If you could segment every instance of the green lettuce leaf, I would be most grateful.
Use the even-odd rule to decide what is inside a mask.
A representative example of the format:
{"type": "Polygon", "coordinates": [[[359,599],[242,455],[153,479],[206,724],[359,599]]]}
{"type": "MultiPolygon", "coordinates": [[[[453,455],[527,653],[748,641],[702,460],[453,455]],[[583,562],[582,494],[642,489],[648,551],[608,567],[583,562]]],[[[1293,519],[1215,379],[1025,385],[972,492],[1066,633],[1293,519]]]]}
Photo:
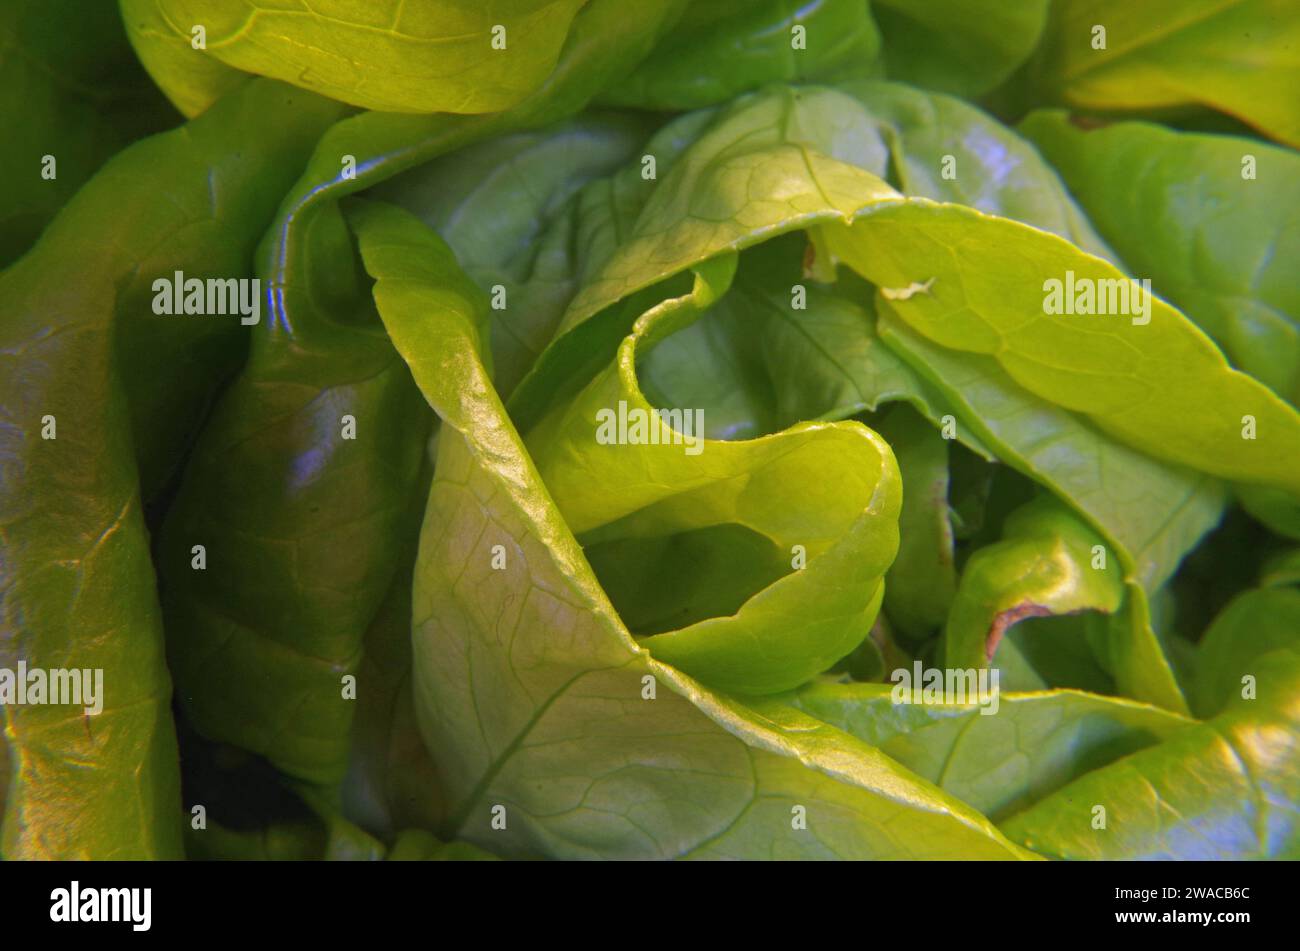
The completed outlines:
{"type": "MultiPolygon", "coordinates": [[[[1148,123],[1129,122],[1087,131],[1072,124],[1063,112],[1038,112],[1020,126],[1056,165],[1098,226],[1137,272],[1152,279],[1154,288],[1186,312],[1219,345],[1235,366],[1258,379],[1294,406],[1300,404],[1300,297],[1290,273],[1300,253],[1300,222],[1293,210],[1300,202],[1300,159],[1291,151],[1240,137],[1176,132],[1148,123]],[[1254,164],[1254,178],[1245,177],[1247,155],[1254,164]]],[[[1300,537],[1300,504],[1292,494],[1260,486],[1241,486],[1238,491],[1243,507],[1274,530],[1291,537],[1300,537]]]]}
{"type": "Polygon", "coordinates": [[[664,111],[695,109],[724,102],[740,94],[776,82],[823,82],[879,73],[880,36],[867,3],[856,0],[717,0],[690,5],[682,17],[649,57],[624,80],[601,96],[602,103],[664,111]]]}
{"type": "Polygon", "coordinates": [[[5,705],[12,773],[1,847],[6,858],[179,858],[181,829],[176,746],[170,709],[172,692],[142,503],[165,482],[242,343],[238,318],[159,316],[150,307],[153,280],[181,271],[192,277],[248,275],[253,247],[321,129],[337,116],[337,105],[267,82],[251,84],[199,121],[136,144],[109,162],[55,219],[33,251],[0,276],[0,462],[0,532],[4,537],[0,667],[101,669],[103,711],[95,717],[64,705],[5,705]]]}
{"type": "MultiPolygon", "coordinates": [[[[748,176],[743,153],[757,155],[780,144],[809,148],[885,178],[908,194],[975,204],[1059,233],[1103,254],[1108,253],[1071,201],[1054,173],[1032,148],[979,110],[952,99],[891,83],[859,82],[835,88],[775,88],[739,100],[728,109],[691,113],[668,125],[644,147],[657,161],[657,183],[644,180],[636,167],[584,188],[579,230],[583,247],[603,247],[605,252],[588,254],[580,272],[583,294],[571,303],[559,336],[510,400],[511,412],[526,430],[560,392],[572,396],[573,387],[605,365],[638,314],[673,292],[655,286],[702,259],[728,249],[729,241],[720,230],[700,248],[680,244],[686,256],[670,263],[646,258],[654,249],[640,240],[640,230],[662,230],[675,212],[658,207],[675,195],[697,201],[714,192],[719,208],[745,208],[748,176]],[[632,287],[613,286],[605,277],[623,259],[640,270],[632,287]],[[728,159],[740,142],[734,175],[709,163],[728,159]],[[955,178],[942,173],[947,158],[954,159],[955,178]],[[692,158],[689,168],[677,168],[688,151],[692,158]]],[[[832,418],[842,407],[873,407],[880,396],[904,386],[917,407],[939,409],[934,396],[882,348],[861,339],[868,322],[852,316],[844,304],[835,304],[824,321],[810,296],[807,334],[818,339],[798,345],[806,353],[814,346],[847,356],[843,364],[815,368],[817,383],[810,391],[831,387],[835,378],[845,376],[837,402],[825,401],[806,418],[832,418]]],[[[728,225],[754,231],[743,247],[804,226],[776,201],[747,207],[748,222],[728,225]]],[[[775,370],[773,385],[785,388],[775,403],[809,403],[775,370]]],[[[718,384],[719,394],[734,386],[754,389],[753,380],[738,380],[723,361],[713,361],[713,369],[728,372],[729,380],[718,384]]],[[[824,248],[817,252],[815,234],[811,277],[828,282],[824,248]]],[[[792,182],[808,176],[796,161],[789,169],[792,182]]],[[[809,380],[807,361],[791,377],[809,380]]],[[[777,181],[786,171],[777,164],[770,173],[777,181]]],[[[807,201],[824,201],[813,186],[807,201]]],[[[756,318],[770,324],[764,305],[756,318]]],[[[845,193],[842,203],[852,206],[854,197],[845,193]]],[[[699,234],[712,225],[706,217],[699,234]]]]}
{"type": "Polygon", "coordinates": [[[1049,0],[1023,0],[1011,4],[995,0],[875,0],[871,8],[884,37],[884,60],[889,77],[936,90],[974,98],[984,94],[1009,77],[1035,50],[1047,18],[1049,0]]]}
{"type": "Polygon", "coordinates": [[[1009,627],[1026,618],[1067,614],[1083,611],[1115,612],[1125,597],[1121,566],[1116,559],[1099,561],[1106,551],[1102,539],[1060,501],[1047,495],[1013,512],[1005,522],[1002,541],[977,549],[965,566],[945,624],[943,662],[947,667],[978,668],[992,660],[1001,638],[1009,627]]]}
{"type": "Polygon", "coordinates": [[[571,305],[561,330],[570,330],[626,296],[722,250],[738,250],[786,231],[808,228],[819,221],[848,217],[897,195],[877,179],[913,155],[899,184],[917,196],[993,204],[1000,213],[1022,215],[1033,224],[1073,237],[1086,225],[1055,176],[1028,146],[979,111],[943,97],[911,91],[890,83],[856,83],[839,88],[775,88],[740,99],[721,113],[680,120],[679,134],[691,135],[690,149],[659,163],[659,184],[647,188],[634,213],[625,215],[634,225],[571,305]],[[956,180],[925,170],[939,167],[946,148],[966,138],[956,180]],[[919,131],[936,112],[945,116],[939,133],[919,131]],[[792,191],[754,192],[756,188],[779,182],[792,191]],[[1030,198],[1031,188],[1047,193],[1030,198]],[[971,166],[963,179],[962,165],[971,166]]]}
{"type": "Polygon", "coordinates": [[[484,291],[501,295],[492,308],[494,380],[499,391],[507,395],[550,340],[564,310],[576,290],[583,255],[576,247],[582,217],[576,192],[591,179],[609,174],[629,161],[650,131],[648,123],[611,115],[592,115],[545,130],[500,136],[424,164],[375,187],[370,194],[414,212],[448,242],[463,267],[484,291]]]}
{"type": "Polygon", "coordinates": [[[886,417],[878,430],[896,455],[903,482],[903,500],[900,518],[900,541],[898,555],[888,573],[883,607],[894,625],[916,637],[942,626],[957,592],[954,535],[949,504],[949,474],[947,441],[909,407],[897,407],[886,417]]]}
{"type": "MultiPolygon", "coordinates": [[[[625,75],[682,13],[683,0],[657,0],[630,10],[618,0],[513,0],[511,4],[482,6],[450,0],[344,0],[330,5],[329,17],[302,0],[268,9],[242,0],[121,0],[123,18],[139,59],[181,112],[193,117],[230,91],[246,74],[266,75],[353,105],[382,112],[482,116],[520,109],[557,81],[563,83],[576,49],[600,43],[625,75]],[[205,47],[196,49],[195,26],[205,27],[205,47]]],[[[581,81],[587,98],[603,88],[595,72],[581,81]]]]}
{"type": "Polygon", "coordinates": [[[1100,531],[1123,566],[1129,593],[1126,606],[1113,617],[1102,652],[1107,668],[1125,694],[1178,711],[1187,707],[1150,623],[1148,597],[1171,576],[1184,555],[1217,523],[1226,501],[1222,483],[1177,467],[1169,466],[1105,437],[1069,412],[1037,398],[1017,386],[992,358],[948,352],[886,313],[880,322],[882,339],[944,390],[966,427],[973,428],[1001,460],[1055,492],[1100,531]]]}
{"type": "MultiPolygon", "coordinates": [[[[337,201],[453,152],[498,136],[536,128],[568,118],[586,106],[597,91],[613,83],[651,49],[659,33],[671,22],[671,9],[655,4],[627,8],[616,0],[594,0],[582,9],[554,71],[541,86],[511,110],[489,115],[399,115],[371,111],[337,122],[321,139],[303,175],[283,199],[276,222],[266,236],[262,252],[272,283],[291,287],[293,269],[310,270],[312,263],[308,240],[319,218],[337,217],[337,201]]],[[[583,275],[590,255],[578,254],[578,274],[583,275]]],[[[590,235],[579,234],[579,244],[590,244],[590,235]]]]}
{"type": "Polygon", "coordinates": [[[1091,771],[1166,739],[1193,722],[1180,715],[1132,701],[1067,690],[1026,693],[999,693],[995,701],[895,703],[894,694],[907,695],[898,685],[814,683],[781,700],[872,745],[998,822],[1091,771]]]}
{"type": "Polygon", "coordinates": [[[1252,375],[1295,405],[1300,405],[1300,289],[1292,274],[1300,253],[1300,157],[1293,151],[1240,137],[1179,132],[1148,123],[1124,122],[1100,128],[1080,129],[1061,111],[1031,114],[1019,127],[1055,165],[1092,220],[1138,276],[1151,278],[1154,288],[1199,325],[1223,350],[1236,367],[1252,375]],[[1255,178],[1244,177],[1244,157],[1253,156],[1255,178]]]}
{"type": "MultiPolygon", "coordinates": [[[[559,336],[512,397],[513,418],[527,431],[549,403],[586,381],[597,359],[609,359],[636,315],[631,305],[668,278],[714,255],[822,221],[855,220],[855,225],[823,226],[820,255],[833,252],[894,295],[880,300],[895,348],[963,411],[960,430],[997,440],[1000,457],[1047,484],[1088,517],[1119,547],[1128,581],[1156,588],[1218,516],[1223,501],[1218,484],[1166,465],[1103,435],[1078,410],[1078,398],[1111,400],[1106,407],[1118,428],[1133,428],[1126,405],[1102,392],[1039,373],[1023,373],[1041,392],[1028,392],[972,339],[953,349],[938,346],[897,318],[905,311],[913,321],[966,282],[975,287],[1006,271],[1019,241],[1058,262],[1044,269],[1113,268],[1042,232],[960,207],[902,198],[859,169],[827,157],[833,151],[862,163],[881,162],[882,139],[875,123],[860,131],[830,116],[853,115],[854,101],[838,91],[812,90],[764,92],[712,117],[636,211],[632,230],[570,306],[559,336]],[[969,252],[946,279],[912,270],[905,280],[894,234],[928,235],[932,220],[970,237],[969,252]],[[1094,466],[1099,454],[1132,471],[1132,484],[1094,466]],[[766,181],[763,192],[782,195],[786,202],[752,201],[753,181],[766,181]],[[938,279],[931,293],[898,293],[933,276],[938,279]],[[977,404],[968,399],[976,380],[985,381],[977,404]],[[913,219],[899,229],[893,220],[913,219]]],[[[1146,617],[1145,595],[1135,590],[1106,651],[1127,692],[1180,710],[1182,701],[1146,617]]],[[[1166,335],[1199,354],[1215,380],[1266,407],[1283,430],[1292,425],[1292,413],[1253,381],[1230,370],[1213,348],[1184,317],[1157,302],[1166,335]]],[[[988,290],[987,317],[1010,320],[1015,314],[1042,309],[1042,298],[1033,286],[1034,304],[1014,304],[988,290]]],[[[1073,354],[1070,336],[1088,332],[1082,325],[1072,328],[1062,319],[1043,326],[1043,346],[1073,354]]],[[[1227,460],[1243,441],[1224,420],[1218,453],[1227,460]]],[[[1259,452],[1249,464],[1283,479],[1281,462],[1259,452]]],[[[1134,327],[1114,345],[1127,348],[1130,335],[1156,357],[1144,327],[1134,327]]],[[[951,344],[958,324],[935,316],[925,326],[942,328],[951,344]]],[[[945,260],[926,247],[910,260],[945,260]]],[[[1181,434],[1204,442],[1201,432],[1181,427],[1181,434]]],[[[1216,385],[1199,394],[1202,401],[1220,393],[1216,385]]],[[[1166,429],[1180,429],[1153,406],[1166,429]]]]}
{"type": "Polygon", "coordinates": [[[886,292],[883,307],[925,337],[949,350],[992,358],[1021,388],[1080,415],[1105,433],[1145,453],[1217,476],[1300,492],[1300,474],[1290,462],[1300,454],[1300,414],[1251,377],[1232,369],[1214,344],[1182,314],[1158,298],[1146,296],[1144,314],[1087,316],[1048,313],[1049,280],[1064,284],[1072,273],[1075,286],[1104,287],[1103,281],[1129,283],[1113,265],[1086,254],[1061,239],[1010,220],[988,216],[964,207],[914,200],[875,208],[852,227],[844,223],[825,228],[831,252],[886,292]],[[1246,417],[1266,438],[1246,438],[1246,417]]]}
{"type": "Polygon", "coordinates": [[[1292,92],[1300,82],[1300,22],[1289,0],[1151,0],[1136,4],[1124,0],[1060,0],[1054,6],[1036,62],[1026,78],[1043,96],[1077,109],[1116,113],[1153,112],[1206,108],[1233,116],[1272,138],[1292,146],[1300,146],[1300,100],[1292,92]],[[1104,49],[1101,42],[1097,27],[1105,27],[1104,49]]]}
{"type": "Polygon", "coordinates": [[[352,725],[347,773],[338,794],[341,811],[385,842],[413,828],[440,828],[446,819],[446,805],[437,768],[418,731],[412,695],[411,590],[423,509],[432,475],[432,458],[425,462],[402,529],[402,553],[392,586],[364,637],[361,663],[357,671],[357,707],[352,725]]]}
{"type": "Polygon", "coordinates": [[[586,7],[553,75],[517,108],[494,116],[407,116],[367,113],[339,121],[323,135],[296,184],[282,191],[280,210],[258,253],[258,273],[265,286],[267,316],[255,335],[248,365],[214,410],[163,527],[160,573],[166,579],[169,655],[187,716],[202,734],[262,754],[292,777],[329,787],[341,782],[347,770],[354,703],[344,695],[344,678],[357,676],[367,632],[387,598],[401,559],[400,527],[417,484],[429,417],[359,284],[350,240],[337,201],[446,152],[501,132],[560,118],[584,104],[600,82],[622,69],[652,40],[665,9],[655,6],[630,17],[596,2],[586,7]],[[189,552],[201,537],[215,539],[207,553],[220,570],[191,571],[189,552]]]}
{"type": "Polygon", "coordinates": [[[1237,500],[1245,511],[1272,531],[1289,539],[1300,539],[1300,497],[1288,492],[1261,486],[1241,485],[1236,487],[1237,500]]]}
{"type": "Polygon", "coordinates": [[[877,127],[888,150],[888,165],[863,167],[888,180],[903,194],[969,206],[980,211],[1012,219],[1058,235],[1091,254],[1115,261],[1115,254],[1098,235],[1065,188],[1055,170],[1046,163],[1030,143],[987,114],[960,99],[938,93],[924,92],[901,83],[855,82],[838,87],[856,97],[877,127]]]}
{"type": "Polygon", "coordinates": [[[707,436],[716,439],[752,438],[773,433],[802,421],[845,419],[865,411],[876,411],[895,401],[906,401],[937,426],[948,411],[947,400],[877,338],[872,310],[833,287],[805,279],[801,262],[811,250],[804,234],[790,234],[742,251],[731,288],[694,323],[679,329],[639,356],[638,373],[644,389],[654,405],[700,407],[707,436]],[[794,306],[792,288],[801,287],[802,307],[794,306]]]}
{"type": "Polygon", "coordinates": [[[8,264],[31,245],[47,222],[105,160],[137,138],[160,130],[178,118],[134,59],[115,6],[107,3],[87,5],[76,0],[15,0],[0,10],[0,112],[11,135],[0,157],[0,268],[8,264]],[[47,155],[55,161],[51,168],[45,165],[47,155]]]}
{"type": "Polygon", "coordinates": [[[516,0],[496,6],[476,6],[448,0],[346,0],[329,4],[328,13],[303,0],[266,7],[249,0],[122,0],[123,14],[141,61],[182,111],[193,116],[222,96],[241,73],[271,77],[352,105],[389,112],[478,114],[502,111],[519,103],[545,81],[555,67],[582,0],[516,0]],[[199,47],[194,28],[203,27],[203,45],[199,47]]]}
{"type": "Polygon", "coordinates": [[[1198,645],[1193,697],[1196,710],[1202,717],[1217,714],[1235,697],[1241,697],[1247,688],[1244,678],[1250,675],[1254,682],[1251,686],[1257,694],[1261,689],[1256,667],[1263,656],[1276,649],[1300,650],[1300,590],[1290,585],[1248,590],[1235,597],[1214,620],[1198,645]]]}
{"type": "Polygon", "coordinates": [[[264,284],[266,317],[255,329],[248,363],[215,404],[185,469],[161,532],[158,559],[169,640],[169,661],[186,717],[202,735],[258,753],[292,777],[326,785],[343,779],[354,703],[345,678],[356,677],[364,636],[388,594],[401,559],[401,531],[416,493],[431,420],[403,362],[380,327],[356,269],[349,234],[336,207],[316,217],[304,233],[301,257],[280,266],[263,253],[257,271],[264,284]],[[206,569],[193,570],[193,546],[205,546],[206,569]]]}
{"type": "Polygon", "coordinates": [[[1217,716],[1179,731],[1160,744],[1142,749],[1081,777],[1000,824],[1008,836],[1045,856],[1070,859],[1214,859],[1295,858],[1300,856],[1300,824],[1295,804],[1300,793],[1300,729],[1300,657],[1294,649],[1269,652],[1257,662],[1258,699],[1237,699],[1217,716]]]}
{"type": "Polygon", "coordinates": [[[980,818],[863,743],[787,708],[762,716],[656,661],[629,636],[599,587],[497,398],[478,355],[487,323],[486,306],[440,242],[411,216],[372,204],[352,212],[367,269],[377,277],[376,300],[396,345],[443,422],[436,474],[427,507],[415,583],[415,696],[420,724],[455,806],[440,838],[462,838],[502,855],[712,857],[876,857],[935,854],[1013,858],[1025,854],[1009,846],[980,818]],[[495,544],[505,549],[505,568],[492,569],[495,544]]]}
{"type": "Polygon", "coordinates": [[[660,421],[641,391],[635,374],[639,353],[694,320],[725,288],[736,259],[726,256],[699,269],[694,292],[647,311],[621,346],[616,362],[590,382],[571,403],[560,404],[526,435],[528,450],[561,515],[587,548],[618,559],[639,578],[636,605],[615,601],[626,623],[637,633],[654,634],[641,642],[654,656],[721,690],[751,694],[789,689],[832,665],[861,642],[879,609],[883,575],[896,553],[901,485],[892,453],[880,438],[858,423],[802,424],[773,435],[743,442],[701,439],[690,407],[669,423],[660,421]],[[618,437],[619,417],[642,414],[656,430],[654,444],[611,446],[600,434],[618,437]],[[650,599],[646,578],[682,566],[687,574],[650,599]],[[741,538],[755,549],[756,566],[735,555],[741,538]],[[679,439],[684,423],[693,442],[679,439]]]}

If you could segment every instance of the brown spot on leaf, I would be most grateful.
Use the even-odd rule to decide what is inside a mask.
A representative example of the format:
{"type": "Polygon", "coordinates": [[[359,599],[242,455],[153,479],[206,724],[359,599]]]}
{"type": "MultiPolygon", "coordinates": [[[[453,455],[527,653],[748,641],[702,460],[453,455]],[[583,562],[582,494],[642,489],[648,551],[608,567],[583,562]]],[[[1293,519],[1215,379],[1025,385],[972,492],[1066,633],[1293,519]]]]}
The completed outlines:
{"type": "Polygon", "coordinates": [[[986,637],[986,658],[991,662],[1001,638],[1007,629],[1022,620],[1031,617],[1051,616],[1053,612],[1047,607],[1030,602],[1024,602],[996,615],[986,637]]]}

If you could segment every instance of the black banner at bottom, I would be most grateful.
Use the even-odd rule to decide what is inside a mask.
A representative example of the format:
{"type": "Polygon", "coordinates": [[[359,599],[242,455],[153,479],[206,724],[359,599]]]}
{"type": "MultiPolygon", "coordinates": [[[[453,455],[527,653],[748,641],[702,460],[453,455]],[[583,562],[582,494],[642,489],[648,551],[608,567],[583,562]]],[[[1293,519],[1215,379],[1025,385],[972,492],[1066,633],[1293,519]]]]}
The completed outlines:
{"type": "Polygon", "coordinates": [[[861,929],[862,936],[918,936],[939,923],[969,926],[975,935],[1006,926],[1082,937],[1129,932],[1185,936],[1190,930],[1225,938],[1259,926],[1286,927],[1296,913],[1285,886],[1294,868],[1288,864],[1198,863],[1028,863],[977,865],[972,863],[732,864],[723,868],[692,864],[621,863],[613,870],[595,863],[0,863],[0,903],[7,934],[66,932],[69,937],[131,939],[201,935],[205,938],[277,937],[374,940],[390,928],[428,929],[454,925],[491,936],[511,927],[552,932],[566,922],[585,931],[596,925],[628,926],[632,919],[704,929],[714,923],[732,938],[749,929],[766,930],[775,919],[839,931],[861,929]]]}

